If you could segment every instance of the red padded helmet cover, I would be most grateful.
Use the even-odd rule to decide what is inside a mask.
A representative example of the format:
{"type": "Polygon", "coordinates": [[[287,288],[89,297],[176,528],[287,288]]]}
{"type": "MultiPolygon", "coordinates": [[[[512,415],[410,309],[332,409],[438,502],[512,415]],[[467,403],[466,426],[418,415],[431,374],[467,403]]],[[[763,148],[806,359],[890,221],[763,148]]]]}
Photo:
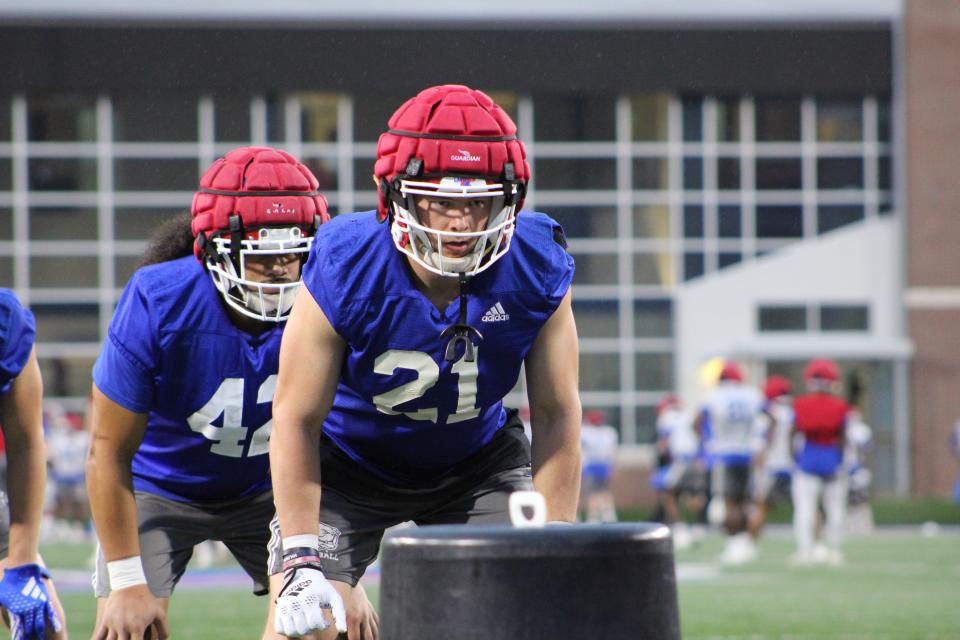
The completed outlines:
{"type": "Polygon", "coordinates": [[[785,395],[790,395],[793,391],[793,386],[789,379],[782,376],[771,376],[766,381],[764,388],[764,395],[769,400],[785,395]]]}
{"type": "MultiPolygon", "coordinates": [[[[192,231],[196,238],[230,230],[230,216],[239,215],[245,231],[267,226],[301,226],[313,234],[318,216],[320,224],[329,220],[326,198],[317,192],[318,181],[308,168],[287,152],[268,147],[243,147],[231,151],[211,164],[200,180],[200,189],[194,195],[192,206],[192,231]]],[[[195,242],[194,252],[198,259],[202,259],[202,246],[195,242]]]]}
{"type": "MultiPolygon", "coordinates": [[[[514,180],[526,184],[531,176],[523,143],[516,138],[516,125],[505,111],[483,92],[460,85],[443,85],[426,89],[403,104],[390,118],[387,131],[379,137],[374,173],[379,183],[383,179],[390,180],[406,173],[409,161],[415,158],[423,162],[421,177],[436,177],[446,175],[463,175],[483,177],[494,180],[503,180],[505,163],[513,163],[514,180]]],[[[389,215],[387,195],[381,187],[378,214],[381,220],[389,215]]],[[[522,204],[522,200],[517,205],[518,211],[522,204]]]]}
{"type": "Polygon", "coordinates": [[[816,378],[834,382],[839,381],[840,377],[839,369],[837,365],[834,361],[827,359],[813,359],[808,364],[805,370],[804,379],[809,380],[816,378]]]}
{"type": "Polygon", "coordinates": [[[727,380],[741,382],[745,381],[745,377],[743,370],[737,362],[733,361],[726,361],[720,373],[719,380],[727,380]]]}

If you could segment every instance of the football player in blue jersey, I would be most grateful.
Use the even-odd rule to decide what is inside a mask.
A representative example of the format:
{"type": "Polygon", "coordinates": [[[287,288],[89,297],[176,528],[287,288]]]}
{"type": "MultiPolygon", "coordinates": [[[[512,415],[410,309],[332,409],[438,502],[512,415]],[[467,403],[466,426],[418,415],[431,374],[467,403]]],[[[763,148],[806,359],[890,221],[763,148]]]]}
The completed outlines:
{"type": "Polygon", "coordinates": [[[282,345],[270,451],[286,578],[276,608],[276,629],[289,637],[325,627],[325,639],[337,633],[321,608],[331,608],[333,622],[342,629],[342,604],[377,553],[385,528],[406,521],[434,524],[507,522],[509,493],[534,487],[545,497],[548,520],[567,523],[575,520],[580,480],[578,344],[570,291],[574,268],[561,227],[544,214],[520,211],[529,177],[525,151],[510,117],[484,93],[456,84],[425,89],[398,109],[378,143],[375,173],[380,199],[378,210],[339,216],[318,232],[282,345]],[[524,364],[532,422],[532,456],[519,419],[504,410],[502,399],[514,386],[524,364]]]}
{"type": "MultiPolygon", "coordinates": [[[[255,594],[268,593],[268,543],[274,510],[267,451],[281,334],[301,278],[301,268],[317,228],[329,218],[326,203],[311,172],[288,153],[265,147],[237,148],[214,162],[201,178],[190,217],[173,218],[150,243],[143,265],[131,278],[120,301],[94,369],[92,439],[87,478],[92,511],[100,543],[94,586],[99,601],[95,639],[140,638],[151,630],[166,638],[167,603],[197,544],[209,540],[222,541],[253,580],[255,594]]],[[[264,638],[276,638],[271,624],[264,632],[264,638]]],[[[358,618],[372,615],[368,607],[358,618]]]]}
{"type": "Polygon", "coordinates": [[[42,381],[35,350],[35,319],[9,289],[0,289],[0,422],[6,444],[7,470],[6,497],[0,491],[0,554],[3,577],[0,581],[0,604],[14,640],[38,640],[67,637],[63,611],[48,573],[41,563],[38,552],[38,544],[46,478],[46,465],[42,421],[42,381]]]}

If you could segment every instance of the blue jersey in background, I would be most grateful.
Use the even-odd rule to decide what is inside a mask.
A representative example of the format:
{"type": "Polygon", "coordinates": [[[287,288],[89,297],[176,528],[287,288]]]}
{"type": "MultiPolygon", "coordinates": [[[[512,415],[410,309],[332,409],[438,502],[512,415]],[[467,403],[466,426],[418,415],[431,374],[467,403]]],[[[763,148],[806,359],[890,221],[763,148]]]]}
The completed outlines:
{"type": "Polygon", "coordinates": [[[27,362],[34,346],[36,329],[34,316],[30,311],[24,308],[13,292],[8,289],[0,289],[0,394],[5,394],[10,390],[13,380],[21,373],[27,362]]]}
{"type": "Polygon", "coordinates": [[[484,336],[476,344],[476,361],[466,361],[461,345],[453,362],[443,359],[448,339],[439,334],[459,320],[460,302],[456,299],[443,313],[417,289],[405,256],[393,245],[388,224],[377,222],[374,211],[340,216],[320,228],[304,270],[303,282],[347,346],[340,384],[323,430],[339,448],[369,471],[396,482],[424,482],[441,476],[489,442],[505,420],[501,399],[515,387],[522,364],[544,323],[558,307],[572,280],[574,263],[556,239],[563,236],[558,224],[543,214],[524,212],[519,215],[510,250],[493,266],[468,281],[467,322],[484,336]]]}
{"type": "Polygon", "coordinates": [[[94,384],[111,400],[133,412],[149,414],[145,437],[132,462],[134,489],[181,501],[218,501],[269,490],[268,439],[272,425],[272,407],[283,324],[279,324],[256,336],[243,332],[232,323],[208,274],[193,255],[139,269],[126,287],[109,328],[108,337],[93,370],[94,384]]]}

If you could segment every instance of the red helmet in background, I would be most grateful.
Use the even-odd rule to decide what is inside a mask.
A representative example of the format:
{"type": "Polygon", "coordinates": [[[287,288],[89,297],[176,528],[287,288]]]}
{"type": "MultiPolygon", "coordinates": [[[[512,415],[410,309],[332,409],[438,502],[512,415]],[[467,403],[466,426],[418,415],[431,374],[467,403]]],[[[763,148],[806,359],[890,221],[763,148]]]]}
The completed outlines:
{"type": "Polygon", "coordinates": [[[821,380],[833,383],[840,381],[840,374],[838,366],[833,360],[827,359],[812,359],[805,368],[804,379],[808,382],[812,380],[821,380]]]}
{"type": "Polygon", "coordinates": [[[724,364],[719,375],[719,381],[731,381],[742,382],[745,380],[745,376],[740,364],[734,361],[728,360],[724,364]]]}
{"type": "Polygon", "coordinates": [[[301,281],[286,283],[263,283],[247,279],[246,259],[251,256],[293,254],[305,258],[317,228],[329,219],[326,198],[317,192],[318,181],[308,168],[287,152],[268,147],[243,147],[231,151],[213,162],[200,179],[200,188],[194,196],[192,207],[192,230],[195,237],[194,254],[208,269],[216,287],[230,307],[244,315],[258,320],[278,322],[286,319],[301,281]]]}
{"type": "Polygon", "coordinates": [[[522,205],[530,175],[524,145],[516,138],[516,126],[507,113],[483,92],[460,85],[443,85],[426,89],[402,105],[389,120],[388,130],[379,137],[374,174],[379,190],[378,218],[389,221],[394,242],[398,249],[432,272],[447,276],[478,273],[491,265],[508,250],[515,227],[515,217],[522,205]],[[465,233],[437,231],[420,224],[414,200],[423,196],[450,199],[492,198],[491,214],[485,231],[465,233]],[[456,259],[443,256],[442,243],[477,240],[474,249],[469,255],[456,259]]]}
{"type": "Polygon", "coordinates": [[[681,408],[681,402],[679,398],[673,394],[669,394],[659,401],[656,406],[656,415],[660,415],[667,410],[671,408],[681,408]]]}
{"type": "Polygon", "coordinates": [[[778,397],[792,394],[793,390],[793,386],[790,380],[782,376],[775,375],[768,378],[765,383],[763,391],[765,396],[768,400],[772,400],[778,397]]]}
{"type": "Polygon", "coordinates": [[[586,423],[595,426],[599,426],[606,423],[606,415],[604,411],[597,409],[592,409],[584,412],[584,419],[586,423]]]}

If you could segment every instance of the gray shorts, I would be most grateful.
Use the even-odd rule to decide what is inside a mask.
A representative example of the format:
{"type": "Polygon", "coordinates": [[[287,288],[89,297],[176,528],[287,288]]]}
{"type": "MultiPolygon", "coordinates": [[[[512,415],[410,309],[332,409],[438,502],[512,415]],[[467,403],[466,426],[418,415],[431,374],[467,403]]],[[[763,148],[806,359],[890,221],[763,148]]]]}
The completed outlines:
{"type": "Polygon", "coordinates": [[[0,490],[0,559],[4,559],[8,556],[9,550],[9,538],[10,522],[9,503],[6,491],[0,490]]]}
{"type": "MultiPolygon", "coordinates": [[[[419,487],[399,486],[374,476],[350,459],[326,438],[321,440],[322,492],[320,518],[320,552],[322,569],[327,578],[355,585],[378,554],[381,539],[386,529],[408,521],[421,525],[452,524],[496,524],[509,522],[508,499],[512,491],[532,489],[529,444],[521,428],[505,427],[484,449],[461,464],[451,473],[428,485],[419,487]]],[[[278,523],[274,518],[270,554],[270,574],[282,572],[282,547],[278,523]]]]}
{"type": "Polygon", "coordinates": [[[751,470],[750,465],[735,465],[719,462],[715,462],[711,470],[711,490],[714,496],[719,496],[737,501],[746,500],[749,496],[749,485],[751,470]]]}
{"type": "MultiPolygon", "coordinates": [[[[169,597],[182,576],[193,553],[194,546],[208,540],[222,541],[253,581],[253,592],[257,595],[268,594],[267,556],[270,534],[269,524],[275,513],[272,491],[216,503],[182,503],[152,494],[135,492],[142,562],[150,591],[157,597],[169,597]]],[[[110,592],[108,575],[102,550],[98,546],[93,585],[97,597],[106,598],[110,592]]]]}

